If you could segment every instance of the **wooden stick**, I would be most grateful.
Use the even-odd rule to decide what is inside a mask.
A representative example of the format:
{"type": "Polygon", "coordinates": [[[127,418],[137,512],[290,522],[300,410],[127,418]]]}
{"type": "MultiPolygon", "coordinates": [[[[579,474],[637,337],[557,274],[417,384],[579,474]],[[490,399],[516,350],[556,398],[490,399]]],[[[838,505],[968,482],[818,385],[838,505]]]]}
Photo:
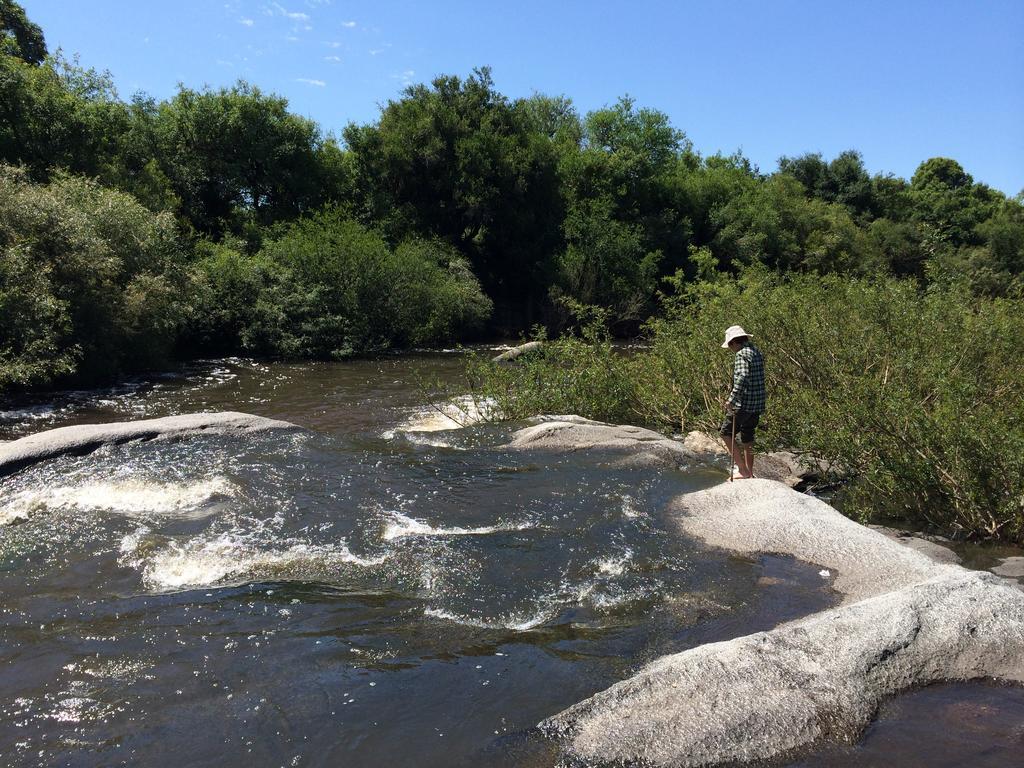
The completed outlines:
{"type": "Polygon", "coordinates": [[[730,482],[734,482],[735,458],[736,434],[736,411],[733,409],[732,416],[732,424],[729,461],[730,461],[730,482]]]}

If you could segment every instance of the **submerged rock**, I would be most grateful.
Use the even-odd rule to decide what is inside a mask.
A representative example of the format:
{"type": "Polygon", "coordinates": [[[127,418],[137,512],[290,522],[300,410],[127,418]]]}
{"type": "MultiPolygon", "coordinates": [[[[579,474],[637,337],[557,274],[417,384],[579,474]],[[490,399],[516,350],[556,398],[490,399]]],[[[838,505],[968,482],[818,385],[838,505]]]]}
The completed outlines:
{"type": "Polygon", "coordinates": [[[182,438],[199,434],[245,434],[270,430],[298,430],[302,428],[292,423],[239,412],[219,412],[181,415],[135,421],[71,426],[48,430],[0,445],[0,478],[38,462],[66,455],[85,455],[105,445],[119,444],[135,440],[168,439],[182,438]]]}

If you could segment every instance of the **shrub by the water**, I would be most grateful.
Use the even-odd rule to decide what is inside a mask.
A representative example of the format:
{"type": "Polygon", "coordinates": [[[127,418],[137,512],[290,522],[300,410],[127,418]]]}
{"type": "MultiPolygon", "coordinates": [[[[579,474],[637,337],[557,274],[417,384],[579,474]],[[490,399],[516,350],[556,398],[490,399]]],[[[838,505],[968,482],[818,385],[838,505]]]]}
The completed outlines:
{"type": "Polygon", "coordinates": [[[753,334],[766,359],[769,401],[758,448],[786,448],[828,461],[843,477],[843,509],[860,517],[893,516],[955,536],[1024,541],[1024,366],[1016,364],[1016,350],[1024,333],[1024,302],[1012,299],[979,300],[961,285],[935,282],[924,292],[911,281],[854,279],[803,275],[786,278],[755,269],[738,280],[720,275],[686,286],[666,304],[665,316],[649,325],[650,347],[624,356],[594,330],[548,343],[543,353],[517,366],[491,367],[476,361],[470,368],[471,381],[480,395],[494,397],[501,415],[516,418],[536,413],[573,413],[609,421],[630,421],[666,430],[713,430],[722,413],[721,402],[728,390],[732,356],[720,348],[722,330],[737,321],[753,334]]]}
{"type": "Polygon", "coordinates": [[[202,244],[198,268],[202,290],[194,335],[201,347],[220,353],[238,349],[254,354],[302,358],[338,358],[391,348],[443,343],[477,334],[490,315],[491,305],[468,266],[452,247],[435,240],[411,239],[392,249],[380,235],[347,218],[341,210],[327,210],[297,222],[252,257],[230,244],[202,244]]]}
{"type": "Polygon", "coordinates": [[[123,370],[165,364],[185,314],[183,299],[187,278],[182,267],[182,252],[171,213],[152,214],[129,195],[82,178],[59,174],[47,185],[33,184],[22,170],[0,165],[0,389],[12,386],[39,386],[72,374],[86,380],[109,378],[123,370]]]}

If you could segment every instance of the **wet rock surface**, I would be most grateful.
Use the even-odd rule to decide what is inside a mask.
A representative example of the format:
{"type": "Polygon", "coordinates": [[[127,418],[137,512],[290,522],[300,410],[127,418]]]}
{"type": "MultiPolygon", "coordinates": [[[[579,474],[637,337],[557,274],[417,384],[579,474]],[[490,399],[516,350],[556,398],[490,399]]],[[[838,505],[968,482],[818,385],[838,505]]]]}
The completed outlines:
{"type": "Polygon", "coordinates": [[[869,525],[871,529],[879,532],[904,546],[926,555],[937,562],[959,564],[962,558],[948,546],[949,540],[941,537],[917,534],[881,525],[869,525]]]}
{"type": "Polygon", "coordinates": [[[602,451],[616,456],[619,463],[668,467],[681,467],[698,462],[698,456],[683,444],[651,430],[627,425],[614,425],[585,419],[575,416],[542,417],[539,422],[516,432],[507,447],[517,450],[540,450],[558,452],[572,452],[584,450],[602,451]]]}
{"type": "MultiPolygon", "coordinates": [[[[991,574],[963,569],[935,542],[872,530],[848,519],[822,501],[793,490],[788,483],[761,479],[729,483],[678,497],[670,504],[681,532],[712,546],[738,552],[787,554],[822,567],[843,599],[843,605],[769,630],[659,658],[637,674],[539,724],[542,731],[559,742],[567,758],[588,765],[624,764],[690,766],[741,764],[788,756],[823,741],[855,739],[875,716],[882,703],[903,692],[935,682],[989,678],[1024,683],[1024,592],[1019,586],[991,574]]],[[[708,436],[687,437],[678,453],[657,443],[666,439],[638,428],[584,423],[561,417],[516,433],[514,446],[552,450],[605,449],[706,461],[714,459],[708,436]]]]}
{"type": "Polygon", "coordinates": [[[1024,557],[1015,556],[1003,559],[1000,564],[991,569],[995,574],[1009,578],[1024,579],[1024,557]]]}
{"type": "Polygon", "coordinates": [[[684,766],[717,765],[779,757],[820,740],[850,739],[868,724],[882,702],[907,689],[941,680],[989,677],[1024,682],[1024,594],[989,574],[965,572],[943,576],[791,623],[771,631],[707,645],[657,660],[638,674],[544,722],[541,728],[565,740],[570,755],[588,764],[615,763],[684,766]]]}
{"type": "Polygon", "coordinates": [[[135,440],[174,439],[200,434],[241,434],[275,430],[300,430],[298,426],[291,423],[238,412],[226,412],[190,414],[151,419],[103,424],[68,426],[41,432],[0,445],[0,478],[38,462],[66,455],[85,455],[105,445],[115,445],[135,440]]]}

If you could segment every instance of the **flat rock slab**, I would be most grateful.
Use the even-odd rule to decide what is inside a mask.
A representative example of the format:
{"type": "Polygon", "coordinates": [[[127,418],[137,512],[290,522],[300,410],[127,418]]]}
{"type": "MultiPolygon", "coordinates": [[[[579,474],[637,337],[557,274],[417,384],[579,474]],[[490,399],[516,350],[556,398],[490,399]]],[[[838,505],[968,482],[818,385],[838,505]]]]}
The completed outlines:
{"type": "Polygon", "coordinates": [[[619,464],[658,466],[676,468],[694,464],[697,460],[697,456],[678,441],[672,440],[654,431],[629,425],[614,425],[585,419],[575,416],[555,416],[551,417],[540,417],[540,422],[515,432],[510,443],[505,447],[517,450],[539,450],[568,453],[584,450],[602,452],[616,455],[619,464]]]}
{"type": "Polygon", "coordinates": [[[994,573],[1009,578],[1024,579],[1024,557],[1018,556],[1012,556],[1002,560],[1001,563],[990,569],[994,573]]]}
{"type": "MultiPolygon", "coordinates": [[[[517,431],[507,447],[520,450],[541,450],[557,452],[572,452],[587,450],[617,454],[616,465],[641,465],[680,468],[699,463],[718,465],[729,462],[729,456],[721,439],[696,431],[688,433],[682,440],[672,439],[652,430],[628,425],[616,425],[587,419],[574,415],[534,416],[535,424],[517,431]]],[[[791,487],[801,486],[814,471],[794,454],[786,452],[759,453],[755,460],[755,472],[762,478],[779,481],[791,487]]]]}
{"type": "Polygon", "coordinates": [[[712,546],[745,553],[784,553],[835,572],[834,588],[843,595],[847,603],[941,575],[956,566],[938,563],[923,553],[906,548],[887,536],[850,520],[821,500],[795,491],[777,482],[754,479],[720,485],[676,498],[671,505],[681,531],[712,546]]]}
{"type": "MultiPolygon", "coordinates": [[[[881,525],[868,525],[871,529],[879,532],[904,546],[920,552],[941,563],[961,563],[961,558],[954,551],[944,544],[932,538],[881,525]]],[[[939,540],[949,542],[945,538],[939,540]]]]}
{"type": "Polygon", "coordinates": [[[247,434],[272,430],[297,430],[302,429],[292,423],[239,412],[219,412],[180,415],[144,420],[63,427],[38,433],[0,445],[0,478],[38,462],[66,455],[84,455],[106,445],[119,444],[135,440],[174,439],[201,434],[247,434]]]}

